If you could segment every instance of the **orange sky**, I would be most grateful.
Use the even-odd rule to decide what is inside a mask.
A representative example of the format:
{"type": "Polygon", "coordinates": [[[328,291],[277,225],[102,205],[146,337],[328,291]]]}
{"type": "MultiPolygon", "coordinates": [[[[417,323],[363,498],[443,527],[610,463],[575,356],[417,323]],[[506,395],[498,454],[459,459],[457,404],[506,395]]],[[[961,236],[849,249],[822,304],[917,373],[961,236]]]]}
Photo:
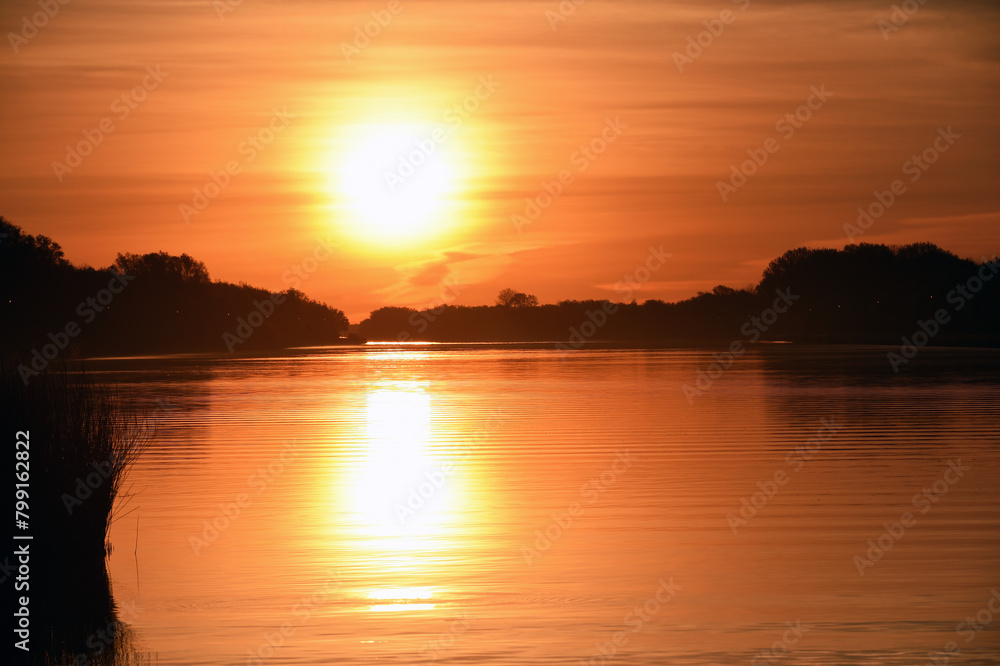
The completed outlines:
{"type": "Polygon", "coordinates": [[[39,16],[37,34],[22,20],[42,11],[36,1],[10,0],[0,10],[5,39],[0,62],[2,133],[0,213],[30,233],[53,236],[74,263],[107,266],[118,251],[188,253],[205,262],[214,278],[285,290],[290,267],[308,262],[320,240],[337,247],[298,287],[359,319],[380,305],[433,306],[449,281],[458,304],[488,303],[506,285],[535,294],[545,303],[565,298],[616,298],[614,285],[645,263],[651,245],[673,254],[635,296],[674,300],[721,283],[739,287],[755,282],[769,259],[799,245],[842,246],[845,226],[898,178],[907,189],[859,240],[892,243],[931,241],[971,258],[1000,252],[1000,188],[997,183],[1000,10],[991,2],[930,0],[888,32],[892,2],[673,2],[589,0],[552,27],[560,2],[341,2],[69,0],[50,17],[39,16]],[[354,201],[354,174],[401,126],[425,141],[435,127],[455,128],[435,148],[450,169],[447,179],[428,166],[413,177],[430,212],[408,235],[396,234],[389,219],[373,224],[376,215],[415,214],[415,204],[383,209],[382,199],[354,201]],[[518,230],[511,218],[564,170],[573,178],[531,224],[518,230]],[[185,216],[181,207],[230,163],[239,170],[199,214],[185,216]],[[768,159],[724,202],[718,186],[750,151],[768,159]],[[949,127],[960,138],[938,142],[937,161],[924,171],[904,166],[949,127]],[[595,160],[577,152],[617,119],[622,130],[595,160]],[[387,23],[361,52],[344,52],[374,12],[387,23]],[[67,163],[67,148],[86,140],[84,132],[101,140],[69,173],[52,164],[67,163]],[[798,128],[775,123],[811,100],[814,107],[798,128]],[[705,47],[679,70],[676,56],[700,35],[705,47]],[[481,96],[458,123],[446,113],[478,90],[481,96]],[[243,143],[269,125],[276,128],[270,142],[243,143]],[[810,90],[832,93],[822,102],[810,90]]]}

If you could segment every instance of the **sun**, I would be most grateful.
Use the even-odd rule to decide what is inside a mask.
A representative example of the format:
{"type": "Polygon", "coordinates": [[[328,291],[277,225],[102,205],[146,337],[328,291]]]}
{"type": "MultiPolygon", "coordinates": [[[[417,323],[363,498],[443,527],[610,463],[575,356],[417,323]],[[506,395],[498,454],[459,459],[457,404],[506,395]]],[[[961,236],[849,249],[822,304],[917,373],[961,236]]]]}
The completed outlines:
{"type": "Polygon", "coordinates": [[[334,194],[338,201],[345,232],[359,239],[380,244],[396,244],[428,239],[445,231],[460,188],[451,137],[446,127],[427,123],[383,123],[350,126],[343,141],[339,142],[340,152],[332,158],[335,164],[331,171],[334,194]]]}

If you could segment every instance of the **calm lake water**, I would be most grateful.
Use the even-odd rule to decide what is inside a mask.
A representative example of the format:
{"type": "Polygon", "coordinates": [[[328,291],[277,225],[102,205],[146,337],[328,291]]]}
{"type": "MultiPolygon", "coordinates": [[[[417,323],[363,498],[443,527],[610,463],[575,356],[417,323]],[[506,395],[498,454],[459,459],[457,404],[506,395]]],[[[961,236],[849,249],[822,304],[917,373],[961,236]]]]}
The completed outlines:
{"type": "Polygon", "coordinates": [[[110,570],[121,618],[133,627],[137,649],[162,664],[859,664],[1000,664],[1000,353],[975,350],[926,350],[895,375],[883,349],[769,347],[751,351],[689,398],[700,371],[716,375],[712,350],[590,350],[562,356],[552,346],[439,346],[315,349],[272,358],[191,357],[95,361],[90,368],[104,380],[129,385],[135,397],[158,410],[155,442],[130,475],[137,511],[113,525],[110,570]]]}

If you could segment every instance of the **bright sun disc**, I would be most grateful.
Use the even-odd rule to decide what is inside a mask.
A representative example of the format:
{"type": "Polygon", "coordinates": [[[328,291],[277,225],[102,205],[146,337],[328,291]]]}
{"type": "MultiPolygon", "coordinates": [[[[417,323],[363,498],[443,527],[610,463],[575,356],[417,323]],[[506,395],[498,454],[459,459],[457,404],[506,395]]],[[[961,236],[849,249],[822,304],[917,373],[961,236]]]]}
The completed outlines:
{"type": "Polygon", "coordinates": [[[371,241],[387,242],[412,240],[438,234],[445,227],[447,209],[458,188],[455,168],[449,160],[446,131],[431,125],[393,123],[352,127],[347,152],[337,158],[336,189],[339,199],[345,204],[349,220],[347,231],[371,241]]]}

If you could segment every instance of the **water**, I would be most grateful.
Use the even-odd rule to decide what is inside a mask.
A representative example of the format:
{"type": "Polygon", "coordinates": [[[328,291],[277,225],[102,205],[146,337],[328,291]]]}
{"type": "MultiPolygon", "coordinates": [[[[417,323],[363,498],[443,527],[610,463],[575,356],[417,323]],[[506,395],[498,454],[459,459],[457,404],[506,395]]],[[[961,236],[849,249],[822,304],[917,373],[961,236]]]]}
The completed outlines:
{"type": "Polygon", "coordinates": [[[137,648],[163,664],[604,664],[925,664],[932,654],[951,663],[1000,664],[1000,592],[1000,565],[1000,392],[1000,353],[928,349],[895,376],[880,349],[767,347],[741,357],[689,401],[682,390],[713,364],[712,351],[611,349],[577,352],[565,358],[548,346],[431,346],[425,347],[313,350],[272,358],[167,358],[97,361],[92,368],[107,381],[129,384],[138,399],[158,409],[156,442],[131,473],[134,512],[113,525],[110,569],[121,617],[132,626],[137,648]],[[959,625],[979,612],[981,632],[959,625]],[[880,538],[888,550],[867,552],[880,538]]]}

